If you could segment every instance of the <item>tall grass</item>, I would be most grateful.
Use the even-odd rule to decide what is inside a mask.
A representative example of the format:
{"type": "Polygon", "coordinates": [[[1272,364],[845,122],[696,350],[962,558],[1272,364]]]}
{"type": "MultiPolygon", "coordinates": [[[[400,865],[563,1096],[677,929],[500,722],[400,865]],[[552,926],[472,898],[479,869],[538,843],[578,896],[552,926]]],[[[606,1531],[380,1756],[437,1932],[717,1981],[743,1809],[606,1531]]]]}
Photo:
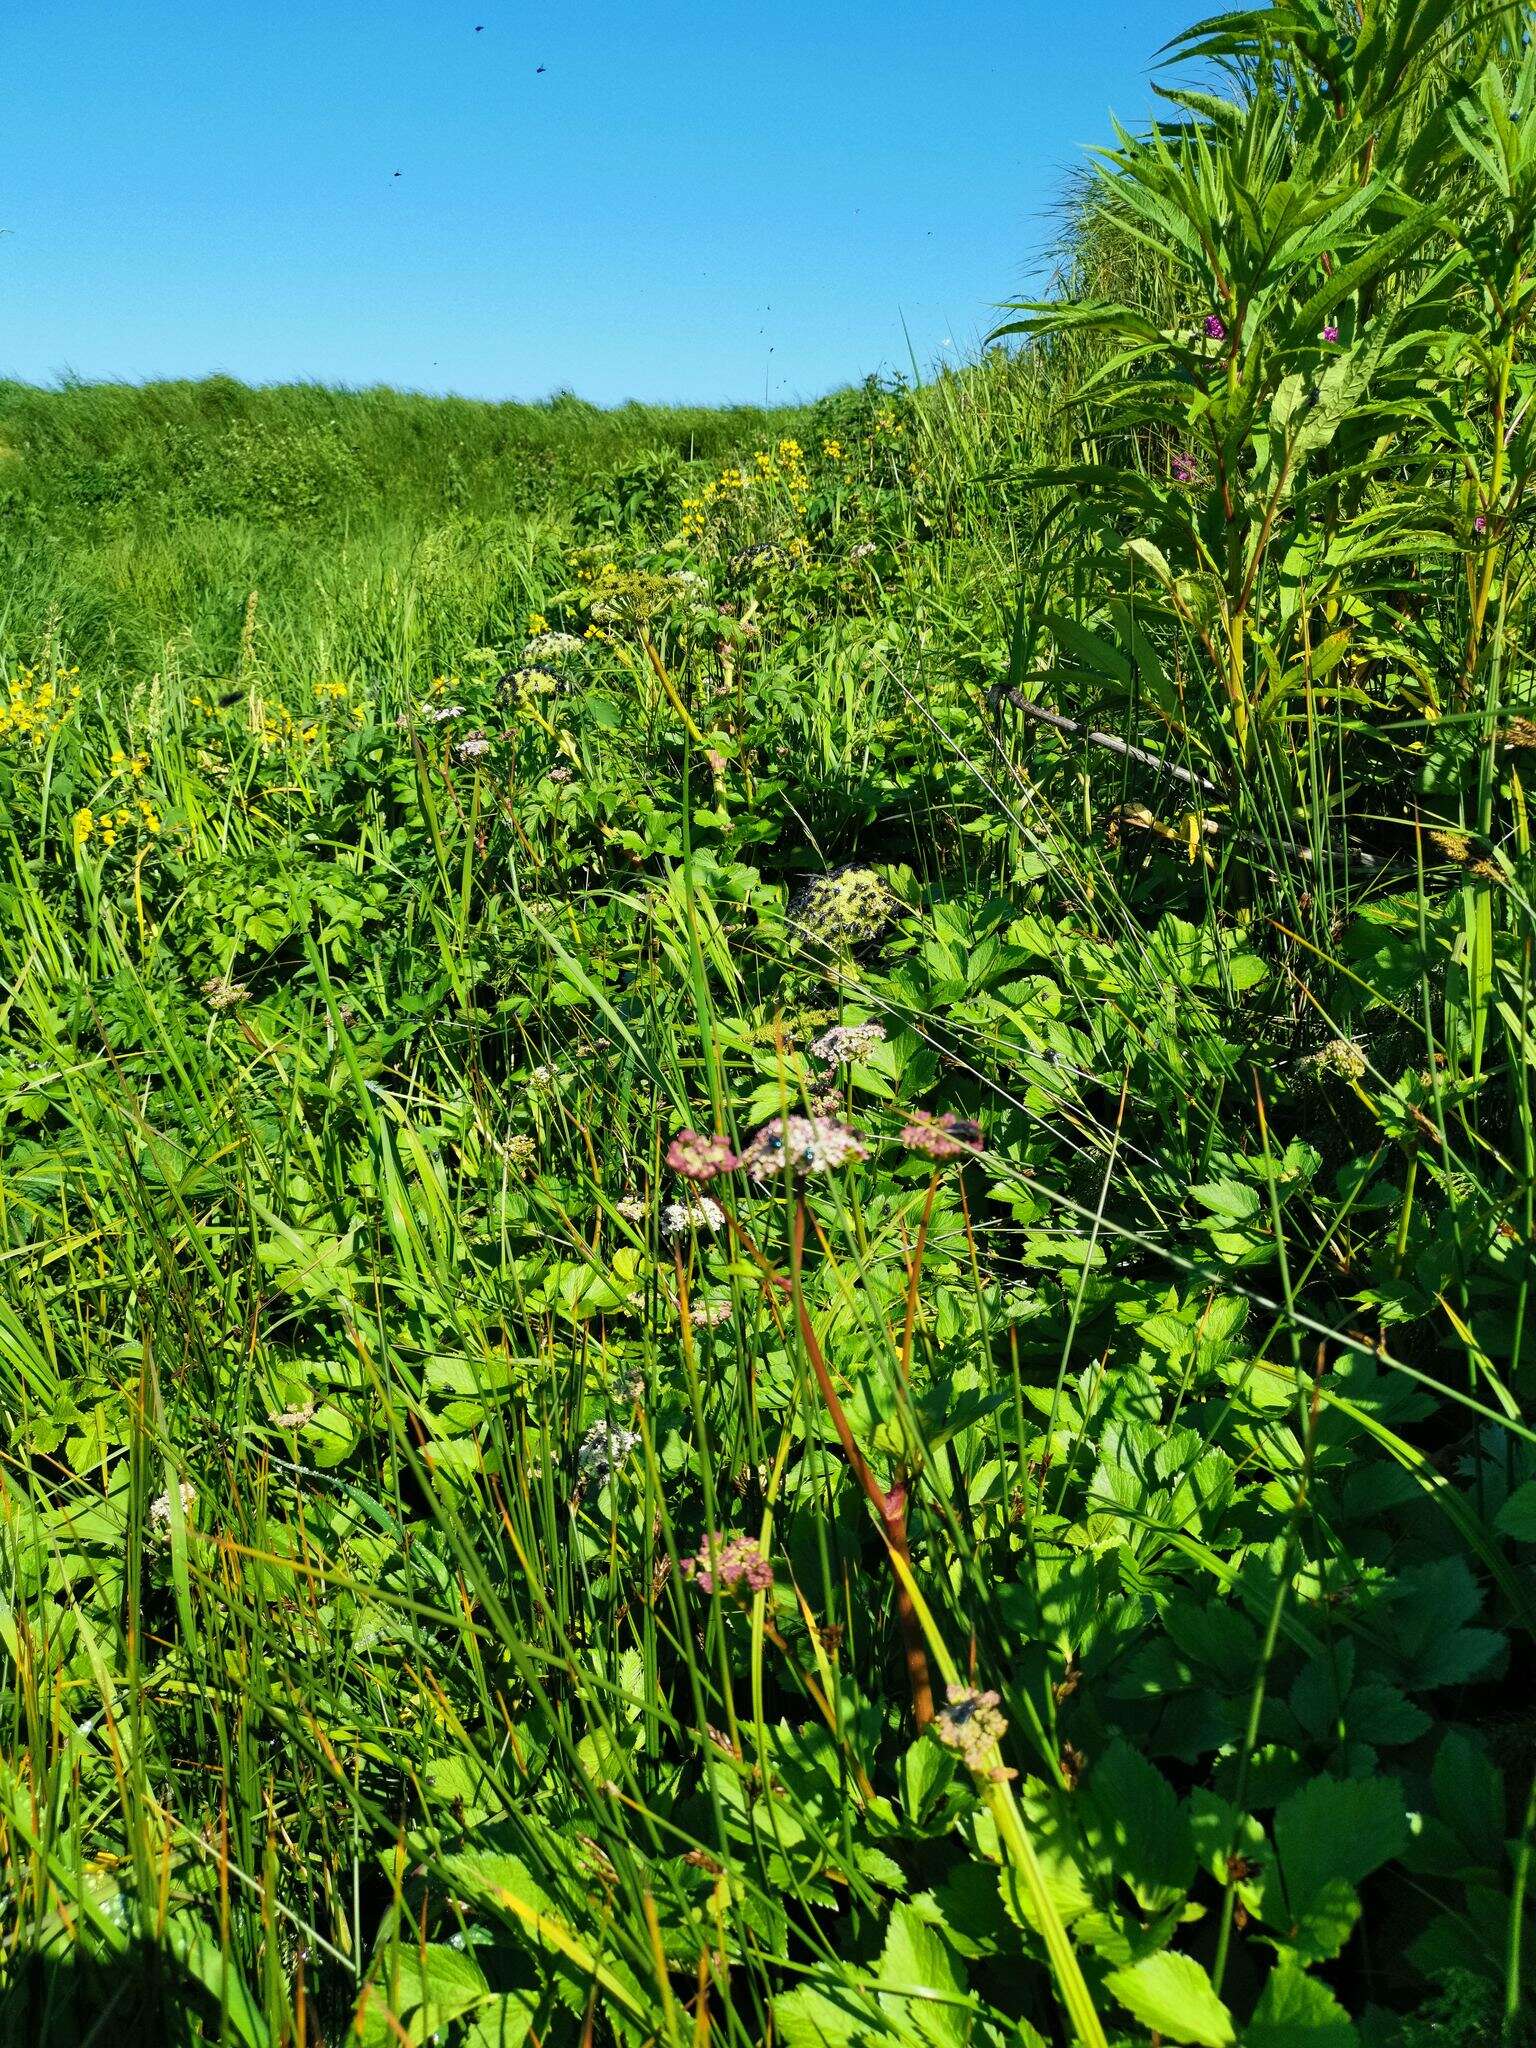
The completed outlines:
{"type": "Polygon", "coordinates": [[[1527,306],[1530,60],[1513,17],[1392,4],[1345,32],[1303,10],[1227,18],[1191,44],[1230,79],[1114,149],[1029,342],[913,392],[864,387],[795,417],[687,419],[442,407],[386,394],[9,393],[20,461],[0,774],[0,1197],[0,2033],[19,2041],[492,2042],[1445,2044],[1528,2039],[1533,1436],[1526,1399],[1531,1226],[1527,306]],[[692,1181],[695,1132],[756,1163],[692,1181]]]}

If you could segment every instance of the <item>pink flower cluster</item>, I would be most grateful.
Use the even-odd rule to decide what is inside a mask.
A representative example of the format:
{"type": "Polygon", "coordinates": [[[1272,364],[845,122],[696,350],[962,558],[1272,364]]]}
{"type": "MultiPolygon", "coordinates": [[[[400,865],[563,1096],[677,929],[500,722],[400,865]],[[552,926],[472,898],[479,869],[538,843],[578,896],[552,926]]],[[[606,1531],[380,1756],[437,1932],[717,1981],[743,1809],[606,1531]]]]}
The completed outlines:
{"type": "Polygon", "coordinates": [[[695,1556],[684,1561],[683,1571],[707,1592],[752,1593],[769,1589],[773,1583],[772,1564],[763,1556],[758,1541],[746,1536],[727,1537],[716,1531],[708,1535],[695,1556]]]}
{"type": "Polygon", "coordinates": [[[699,1183],[706,1183],[742,1164],[726,1137],[719,1135],[704,1135],[685,1127],[673,1138],[667,1153],[667,1165],[684,1178],[699,1183]]]}
{"type": "Polygon", "coordinates": [[[957,1117],[952,1111],[936,1116],[919,1111],[899,1135],[904,1146],[937,1162],[979,1154],[983,1150],[984,1140],[979,1126],[974,1120],[957,1117]]]}
{"type": "Polygon", "coordinates": [[[1226,338],[1227,330],[1224,322],[1219,315],[1212,313],[1205,316],[1203,323],[1203,329],[1207,338],[1219,341],[1226,338]]]}

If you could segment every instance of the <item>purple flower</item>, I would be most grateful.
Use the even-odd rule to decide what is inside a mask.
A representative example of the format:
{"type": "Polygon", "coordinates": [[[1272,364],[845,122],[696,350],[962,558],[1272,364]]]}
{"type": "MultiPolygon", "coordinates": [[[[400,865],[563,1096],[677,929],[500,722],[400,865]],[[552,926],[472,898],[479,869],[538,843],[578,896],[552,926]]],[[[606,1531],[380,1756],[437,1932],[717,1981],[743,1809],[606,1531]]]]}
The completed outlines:
{"type": "Polygon", "coordinates": [[[1475,531],[1480,534],[1486,531],[1486,518],[1484,514],[1480,513],[1476,515],[1473,523],[1475,531]]]}
{"type": "Polygon", "coordinates": [[[1212,313],[1204,317],[1203,328],[1207,338],[1218,341],[1225,340],[1227,333],[1225,323],[1219,315],[1212,313]]]}
{"type": "Polygon", "coordinates": [[[707,1536],[695,1556],[684,1561],[683,1570],[688,1577],[695,1579],[705,1592],[736,1593],[766,1591],[774,1584],[771,1563],[763,1557],[757,1540],[744,1536],[726,1537],[717,1531],[707,1536]]]}
{"type": "Polygon", "coordinates": [[[1197,466],[1195,458],[1183,450],[1173,452],[1170,461],[1171,472],[1176,482],[1187,485],[1194,482],[1197,474],[1197,466]]]}
{"type": "Polygon", "coordinates": [[[667,1165],[687,1180],[704,1183],[736,1168],[741,1162],[726,1138],[719,1135],[703,1135],[685,1127],[672,1140],[667,1153],[667,1165]]]}
{"type": "Polygon", "coordinates": [[[1336,343],[1339,339],[1339,328],[1334,323],[1328,323],[1321,331],[1321,340],[1326,344],[1336,343]]]}
{"type": "Polygon", "coordinates": [[[917,1112],[912,1122],[901,1131],[900,1140],[907,1149],[921,1153],[936,1162],[976,1155],[983,1150],[983,1137],[979,1126],[974,1120],[959,1118],[951,1111],[935,1117],[926,1112],[917,1112]]]}

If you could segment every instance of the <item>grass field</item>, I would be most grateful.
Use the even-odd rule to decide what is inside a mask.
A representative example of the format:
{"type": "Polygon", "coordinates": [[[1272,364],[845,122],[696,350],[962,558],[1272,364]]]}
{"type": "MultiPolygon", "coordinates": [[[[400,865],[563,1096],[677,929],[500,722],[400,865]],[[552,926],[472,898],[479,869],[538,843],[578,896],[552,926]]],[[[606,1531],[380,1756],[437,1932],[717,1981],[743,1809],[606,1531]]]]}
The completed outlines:
{"type": "Polygon", "coordinates": [[[1529,765],[1536,744],[1531,543],[1536,58],[1518,11],[1383,0],[1345,30],[1301,1],[1206,27],[1158,134],[1118,138],[1078,204],[1058,295],[1012,312],[983,360],[918,388],[868,383],[791,413],[485,406],[376,392],[0,388],[0,2042],[814,2047],[1469,2048],[1531,2041],[1536,1456],[1528,1327],[1536,1208],[1529,765]]]}

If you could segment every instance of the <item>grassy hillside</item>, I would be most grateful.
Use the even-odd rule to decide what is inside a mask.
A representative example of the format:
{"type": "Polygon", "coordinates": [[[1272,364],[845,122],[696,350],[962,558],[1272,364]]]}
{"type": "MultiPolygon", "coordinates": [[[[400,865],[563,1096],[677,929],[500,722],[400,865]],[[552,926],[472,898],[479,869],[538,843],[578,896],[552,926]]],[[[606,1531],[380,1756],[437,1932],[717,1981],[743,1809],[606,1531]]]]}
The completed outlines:
{"type": "MultiPolygon", "coordinates": [[[[190,674],[220,673],[236,658],[247,594],[259,590],[266,632],[293,636],[279,664],[380,659],[377,592],[403,585],[442,587],[444,553],[481,554],[516,546],[541,517],[556,517],[584,534],[675,501],[677,481],[690,463],[718,463],[734,450],[799,430],[799,413],[627,406],[605,411],[565,394],[541,405],[482,403],[385,391],[345,392],[305,386],[250,390],[222,377],[196,384],[73,386],[53,392],[0,383],[0,617],[11,646],[34,652],[66,617],[71,655],[115,676],[149,675],[171,660],[190,674]]],[[[431,641],[422,659],[446,664],[480,620],[457,617],[433,640],[438,621],[411,621],[431,641]]]]}
{"type": "Polygon", "coordinates": [[[0,786],[0,2042],[296,2043],[973,2048],[1470,2048],[1530,2041],[1535,1470],[1528,1329],[1536,1198],[1531,1001],[1530,310],[1536,303],[1536,65],[1518,15],[1392,0],[1345,32],[1304,8],[1233,17],[1192,40],[1204,85],[1105,161],[1058,298],[1009,316],[1019,346],[917,392],[861,386],[789,418],[460,407],[382,394],[9,391],[0,786]]]}

